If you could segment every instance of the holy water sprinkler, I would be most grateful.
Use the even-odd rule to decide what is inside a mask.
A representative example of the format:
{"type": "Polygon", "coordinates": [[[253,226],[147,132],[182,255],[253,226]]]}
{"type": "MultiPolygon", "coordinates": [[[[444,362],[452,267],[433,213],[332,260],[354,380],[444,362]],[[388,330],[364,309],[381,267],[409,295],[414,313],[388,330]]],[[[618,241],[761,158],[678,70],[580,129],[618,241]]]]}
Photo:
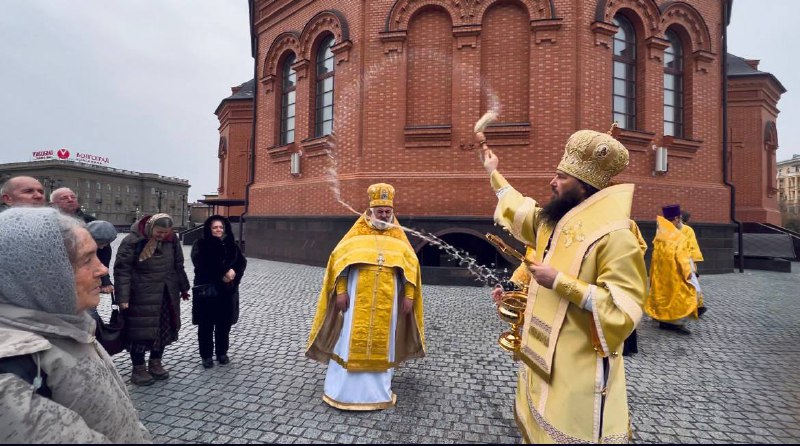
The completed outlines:
{"type": "Polygon", "coordinates": [[[497,120],[498,116],[497,112],[493,110],[490,110],[483,115],[476,123],[474,129],[474,133],[484,132],[487,126],[496,120],[497,120]]]}
{"type": "Polygon", "coordinates": [[[479,140],[479,147],[481,150],[480,154],[482,161],[486,154],[490,150],[485,146],[486,142],[484,133],[483,133],[487,126],[498,118],[498,113],[493,110],[489,110],[477,121],[474,127],[474,132],[479,140]]]}

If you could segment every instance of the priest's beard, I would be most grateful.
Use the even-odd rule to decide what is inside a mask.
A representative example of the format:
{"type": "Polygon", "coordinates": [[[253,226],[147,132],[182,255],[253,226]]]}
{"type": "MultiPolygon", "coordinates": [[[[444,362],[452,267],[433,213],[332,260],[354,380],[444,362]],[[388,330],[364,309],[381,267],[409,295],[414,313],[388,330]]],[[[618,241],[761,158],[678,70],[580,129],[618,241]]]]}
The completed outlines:
{"type": "Polygon", "coordinates": [[[543,219],[545,224],[549,227],[555,227],[562,217],[585,199],[583,191],[579,188],[573,188],[563,193],[560,197],[555,195],[555,191],[553,197],[549,203],[543,207],[540,214],[543,219]]]}
{"type": "Polygon", "coordinates": [[[368,224],[373,228],[378,230],[383,231],[390,228],[391,223],[381,220],[373,214],[374,213],[369,209],[367,217],[368,224]]]}

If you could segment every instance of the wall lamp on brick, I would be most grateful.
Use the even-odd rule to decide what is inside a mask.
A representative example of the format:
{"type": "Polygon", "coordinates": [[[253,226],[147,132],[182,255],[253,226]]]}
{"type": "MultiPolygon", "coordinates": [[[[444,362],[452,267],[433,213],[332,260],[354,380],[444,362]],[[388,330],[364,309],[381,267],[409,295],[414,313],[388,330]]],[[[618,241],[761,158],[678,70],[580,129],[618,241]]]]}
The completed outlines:
{"type": "Polygon", "coordinates": [[[295,177],[301,177],[301,166],[300,162],[302,154],[301,150],[296,152],[291,153],[290,158],[290,174],[295,177]]]}
{"type": "Polygon", "coordinates": [[[653,172],[653,176],[659,175],[665,175],[668,171],[668,149],[665,147],[660,147],[653,145],[653,149],[655,153],[655,164],[653,172]]]}

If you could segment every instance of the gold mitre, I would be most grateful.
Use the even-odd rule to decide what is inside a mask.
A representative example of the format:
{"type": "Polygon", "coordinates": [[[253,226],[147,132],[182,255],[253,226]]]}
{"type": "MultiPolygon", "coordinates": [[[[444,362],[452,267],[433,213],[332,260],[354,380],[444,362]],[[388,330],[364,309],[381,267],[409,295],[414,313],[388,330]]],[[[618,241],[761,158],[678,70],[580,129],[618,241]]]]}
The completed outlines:
{"type": "Polygon", "coordinates": [[[588,130],[580,130],[571,135],[566,144],[565,151],[557,169],[581,180],[598,189],[603,189],[609,185],[611,178],[622,172],[629,163],[629,155],[627,149],[618,141],[609,134],[588,130]]]}
{"type": "Polygon", "coordinates": [[[395,193],[394,187],[392,185],[385,183],[376,183],[368,187],[369,205],[370,208],[384,206],[393,207],[393,201],[395,193]]]}

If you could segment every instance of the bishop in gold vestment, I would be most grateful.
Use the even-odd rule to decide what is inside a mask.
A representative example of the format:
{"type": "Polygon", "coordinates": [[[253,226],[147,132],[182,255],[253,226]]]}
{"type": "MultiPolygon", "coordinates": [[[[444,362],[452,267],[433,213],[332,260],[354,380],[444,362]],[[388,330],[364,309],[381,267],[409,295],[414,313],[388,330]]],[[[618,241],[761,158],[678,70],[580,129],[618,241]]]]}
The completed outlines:
{"type": "Polygon", "coordinates": [[[535,248],[536,263],[529,268],[532,278],[528,297],[519,356],[523,363],[520,368],[514,411],[518,426],[526,443],[628,442],[630,438],[629,420],[622,344],[641,319],[646,283],[645,265],[639,243],[631,230],[630,213],[634,186],[628,183],[609,187],[610,179],[627,167],[628,154],[623,145],[609,135],[583,129],[572,135],[567,143],[564,155],[550,184],[554,192],[553,200],[545,207],[517,192],[496,169],[498,161],[482,140],[484,166],[491,176],[491,184],[499,199],[493,219],[520,241],[535,248]]]}
{"type": "Polygon", "coordinates": [[[306,357],[328,364],[324,388],[323,400],[331,406],[344,410],[375,410],[393,406],[397,399],[390,387],[395,366],[406,360],[424,356],[424,328],[420,270],[418,259],[405,234],[393,216],[394,187],[381,182],[369,187],[370,207],[356,222],[335,248],[329,258],[306,351],[306,357]]]}

